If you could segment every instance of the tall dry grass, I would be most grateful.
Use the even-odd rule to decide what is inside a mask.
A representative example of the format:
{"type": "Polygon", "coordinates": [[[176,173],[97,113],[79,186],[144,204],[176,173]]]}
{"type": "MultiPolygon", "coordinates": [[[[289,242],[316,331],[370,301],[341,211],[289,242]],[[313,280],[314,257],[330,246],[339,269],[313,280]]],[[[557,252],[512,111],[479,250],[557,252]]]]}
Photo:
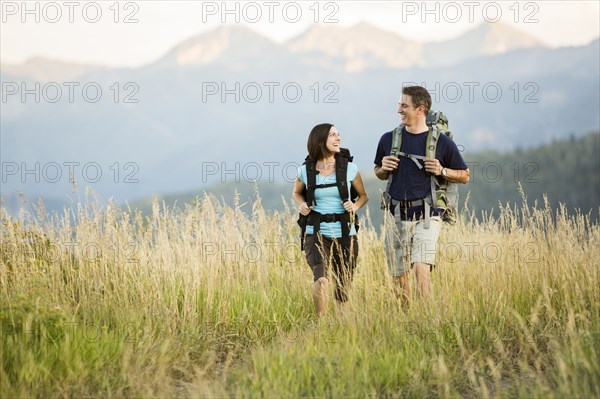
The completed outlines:
{"type": "Polygon", "coordinates": [[[88,202],[60,215],[46,215],[42,207],[14,218],[2,210],[0,265],[0,392],[2,397],[71,397],[75,396],[130,397],[373,397],[377,396],[494,397],[517,396],[550,397],[600,397],[600,328],[599,227],[583,214],[568,215],[563,207],[554,213],[548,204],[538,208],[504,206],[499,216],[487,215],[482,222],[468,212],[456,226],[445,226],[441,237],[438,264],[432,275],[435,297],[431,303],[416,301],[404,312],[392,294],[391,283],[385,267],[383,239],[366,217],[359,232],[360,256],[348,314],[335,313],[333,307],[326,318],[315,322],[311,298],[312,275],[300,251],[295,212],[266,213],[258,201],[229,207],[207,195],[177,212],[154,202],[152,215],[147,218],[111,203],[103,207],[88,202]]]}

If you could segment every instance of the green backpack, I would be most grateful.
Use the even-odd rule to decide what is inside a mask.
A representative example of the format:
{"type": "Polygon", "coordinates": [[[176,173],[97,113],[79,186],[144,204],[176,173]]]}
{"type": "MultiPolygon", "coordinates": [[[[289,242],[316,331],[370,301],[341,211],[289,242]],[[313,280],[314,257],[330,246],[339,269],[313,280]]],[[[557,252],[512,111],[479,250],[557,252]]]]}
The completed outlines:
{"type": "MultiPolygon", "coordinates": [[[[405,153],[400,151],[402,139],[402,134],[403,124],[393,130],[392,139],[392,147],[390,155],[401,156],[411,160],[417,165],[419,169],[423,169],[422,164],[418,161],[427,158],[435,158],[438,140],[442,133],[453,139],[453,135],[448,128],[448,119],[442,112],[430,110],[427,116],[426,121],[429,131],[426,141],[427,145],[425,152],[426,156],[405,153]]],[[[430,211],[429,207],[434,206],[442,211],[441,217],[443,221],[451,224],[455,223],[457,219],[458,203],[458,184],[447,180],[440,176],[438,177],[431,175],[431,192],[425,200],[425,222],[424,227],[429,228],[430,211]],[[431,202],[431,198],[435,198],[435,204],[431,202]]],[[[392,199],[389,193],[392,180],[393,174],[389,174],[386,190],[382,195],[382,209],[388,209],[396,206],[398,202],[392,199]]]]}

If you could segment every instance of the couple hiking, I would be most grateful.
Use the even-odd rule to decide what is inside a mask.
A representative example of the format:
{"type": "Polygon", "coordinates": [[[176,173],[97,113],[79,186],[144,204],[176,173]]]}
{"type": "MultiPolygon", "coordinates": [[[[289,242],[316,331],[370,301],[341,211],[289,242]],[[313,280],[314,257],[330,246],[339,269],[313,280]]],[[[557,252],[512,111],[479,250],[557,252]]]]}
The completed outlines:
{"type": "MultiPolygon", "coordinates": [[[[385,218],[393,218],[395,223],[386,223],[386,258],[396,295],[405,307],[410,299],[409,272],[414,267],[418,296],[425,299],[432,298],[430,274],[434,266],[442,221],[455,221],[458,197],[456,184],[469,182],[469,170],[450,134],[445,115],[431,111],[431,97],[425,88],[418,86],[403,87],[398,110],[401,116],[401,123],[399,127],[382,135],[376,150],[374,172],[378,179],[387,181],[387,187],[382,200],[385,218]]],[[[323,123],[314,127],[309,135],[307,145],[308,155],[304,164],[298,169],[293,196],[299,207],[302,244],[307,261],[313,272],[314,282],[312,293],[317,317],[323,316],[327,310],[330,275],[332,271],[336,305],[345,308],[355,268],[359,247],[356,234],[358,229],[356,212],[369,201],[360,173],[348,150],[341,147],[341,140],[337,129],[333,124],[323,123]]]]}

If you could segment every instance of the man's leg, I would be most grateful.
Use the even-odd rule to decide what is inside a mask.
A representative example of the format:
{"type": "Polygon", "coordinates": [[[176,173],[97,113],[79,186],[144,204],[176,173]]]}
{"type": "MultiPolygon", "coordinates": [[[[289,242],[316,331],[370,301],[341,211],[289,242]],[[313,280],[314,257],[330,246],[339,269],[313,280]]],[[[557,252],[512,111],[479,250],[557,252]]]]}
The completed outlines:
{"type": "Polygon", "coordinates": [[[425,229],[422,220],[417,224],[414,239],[412,245],[412,250],[411,259],[415,272],[417,283],[417,297],[425,300],[429,300],[433,299],[433,292],[430,274],[436,260],[437,244],[441,228],[441,220],[437,217],[432,217],[430,221],[430,229],[425,229]]]}
{"type": "Polygon", "coordinates": [[[409,276],[408,272],[400,276],[393,276],[394,290],[397,299],[401,300],[402,306],[405,310],[408,306],[410,301],[410,293],[409,276]]]}
{"type": "Polygon", "coordinates": [[[401,221],[397,214],[393,219],[388,215],[385,215],[389,217],[386,221],[386,227],[387,239],[385,248],[388,267],[393,279],[393,288],[396,298],[401,301],[403,308],[407,308],[409,304],[411,295],[409,281],[410,272],[409,263],[410,245],[414,222],[401,221]]]}
{"type": "Polygon", "coordinates": [[[426,300],[432,300],[433,294],[430,276],[430,265],[425,263],[417,262],[419,263],[414,263],[414,267],[417,283],[417,297],[426,300]]]}

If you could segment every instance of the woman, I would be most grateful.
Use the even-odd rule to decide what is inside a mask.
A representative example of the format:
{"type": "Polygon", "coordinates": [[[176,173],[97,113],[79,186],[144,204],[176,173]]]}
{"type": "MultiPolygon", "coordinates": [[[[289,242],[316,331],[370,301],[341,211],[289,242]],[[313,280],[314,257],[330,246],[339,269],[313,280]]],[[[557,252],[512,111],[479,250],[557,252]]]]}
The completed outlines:
{"type": "Polygon", "coordinates": [[[354,224],[355,212],[367,203],[368,199],[361,177],[355,164],[347,161],[346,175],[348,194],[346,198],[350,196],[350,185],[352,185],[359,196],[355,203],[349,200],[343,201],[338,184],[336,184],[336,166],[345,165],[347,160],[343,159],[340,148],[341,139],[336,127],[325,122],[314,127],[308,137],[307,147],[309,156],[306,163],[299,168],[293,195],[301,214],[308,217],[304,247],[307,261],[312,269],[314,277],[313,296],[317,318],[326,314],[328,299],[328,270],[331,265],[333,269],[335,284],[335,300],[341,307],[346,303],[358,252],[358,245],[354,224]],[[316,174],[316,184],[312,192],[305,192],[309,181],[308,171],[316,174]],[[310,195],[310,206],[306,201],[310,195]]]}

